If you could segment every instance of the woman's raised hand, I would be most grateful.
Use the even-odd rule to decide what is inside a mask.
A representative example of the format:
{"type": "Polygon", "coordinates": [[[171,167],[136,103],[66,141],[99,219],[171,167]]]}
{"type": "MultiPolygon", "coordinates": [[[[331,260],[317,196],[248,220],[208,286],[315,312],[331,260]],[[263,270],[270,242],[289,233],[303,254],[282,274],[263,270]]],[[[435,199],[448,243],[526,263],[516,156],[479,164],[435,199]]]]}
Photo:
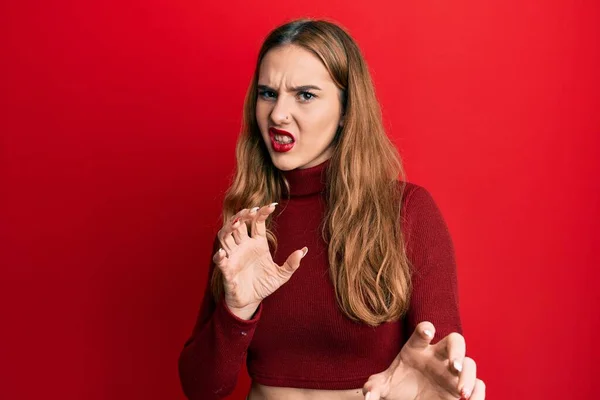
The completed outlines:
{"type": "Polygon", "coordinates": [[[298,267],[302,258],[306,255],[309,248],[293,251],[282,266],[275,264],[270,253],[266,233],[266,220],[275,209],[277,203],[273,203],[267,206],[244,209],[239,212],[224,224],[218,235],[221,247],[213,257],[214,264],[222,271],[224,281],[225,303],[233,314],[243,319],[250,319],[258,307],[261,301],[287,282],[298,267]],[[246,224],[250,223],[250,233],[246,224]]]}
{"type": "Polygon", "coordinates": [[[363,388],[366,400],[456,400],[460,399],[479,400],[485,400],[485,383],[476,376],[476,364],[474,360],[465,356],[466,350],[466,343],[464,337],[458,333],[451,333],[435,344],[429,344],[435,335],[435,328],[432,323],[425,321],[418,324],[414,332],[402,348],[400,352],[389,368],[382,372],[371,376],[363,388]]]}

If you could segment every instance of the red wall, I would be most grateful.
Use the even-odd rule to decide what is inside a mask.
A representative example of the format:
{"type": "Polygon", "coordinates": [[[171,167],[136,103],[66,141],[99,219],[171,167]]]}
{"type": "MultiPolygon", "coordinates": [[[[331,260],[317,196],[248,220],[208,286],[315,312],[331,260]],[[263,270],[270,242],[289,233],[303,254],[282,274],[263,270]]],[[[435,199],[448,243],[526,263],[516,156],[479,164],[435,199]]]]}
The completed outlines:
{"type": "MultiPolygon", "coordinates": [[[[479,362],[479,375],[488,383],[488,399],[593,399],[592,384],[598,375],[599,288],[597,279],[600,194],[599,5],[594,1],[449,1],[381,2],[369,9],[349,2],[218,2],[214,6],[191,1],[39,2],[14,0],[0,5],[1,46],[0,251],[0,369],[2,399],[182,399],[176,368],[179,351],[191,331],[205,281],[213,234],[217,228],[222,196],[234,165],[234,146],[240,123],[242,102],[261,40],[271,28],[287,19],[304,15],[331,17],[345,25],[361,45],[372,70],[387,127],[402,152],[410,180],[427,187],[439,203],[455,241],[459,270],[461,305],[469,354],[479,362]]],[[[243,377],[235,398],[241,398],[249,379],[243,377]]]]}

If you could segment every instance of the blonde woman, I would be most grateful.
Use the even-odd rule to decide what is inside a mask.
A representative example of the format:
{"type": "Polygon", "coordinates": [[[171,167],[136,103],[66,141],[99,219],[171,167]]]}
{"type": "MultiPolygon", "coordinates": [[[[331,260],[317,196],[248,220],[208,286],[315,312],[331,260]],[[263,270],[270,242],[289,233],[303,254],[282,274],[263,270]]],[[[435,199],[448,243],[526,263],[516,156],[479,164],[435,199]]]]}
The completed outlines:
{"type": "Polygon", "coordinates": [[[485,386],[476,376],[476,363],[466,355],[459,314],[454,249],[444,220],[427,189],[406,181],[399,155],[384,131],[379,107],[367,66],[354,40],[339,26],[328,21],[296,20],[274,29],[263,43],[244,107],[244,125],[236,148],[237,164],[236,176],[224,199],[222,227],[215,240],[210,286],[205,295],[195,327],[180,356],[179,371],[183,390],[189,399],[220,399],[233,392],[242,363],[246,361],[252,384],[248,399],[331,400],[417,400],[484,399],[485,386]]]}

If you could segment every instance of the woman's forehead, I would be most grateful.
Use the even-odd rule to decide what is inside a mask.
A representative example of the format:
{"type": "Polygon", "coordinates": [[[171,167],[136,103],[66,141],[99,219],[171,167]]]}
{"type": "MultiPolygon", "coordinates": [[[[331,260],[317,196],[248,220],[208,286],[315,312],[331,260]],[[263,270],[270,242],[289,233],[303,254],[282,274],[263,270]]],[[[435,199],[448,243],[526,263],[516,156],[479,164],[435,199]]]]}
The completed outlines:
{"type": "Polygon", "coordinates": [[[292,45],[287,45],[272,49],[266,53],[261,62],[259,69],[258,84],[273,87],[284,86],[288,88],[293,88],[308,85],[315,85],[321,87],[326,86],[328,82],[333,85],[333,81],[323,63],[312,53],[300,47],[292,45]]]}

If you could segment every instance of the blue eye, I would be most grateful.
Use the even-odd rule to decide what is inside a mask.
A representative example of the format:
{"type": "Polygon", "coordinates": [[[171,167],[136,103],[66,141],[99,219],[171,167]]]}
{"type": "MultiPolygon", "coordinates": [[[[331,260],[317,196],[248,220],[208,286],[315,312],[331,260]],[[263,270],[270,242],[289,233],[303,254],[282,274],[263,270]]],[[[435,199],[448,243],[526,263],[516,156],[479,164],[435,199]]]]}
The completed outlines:
{"type": "Polygon", "coordinates": [[[268,100],[268,99],[272,99],[276,98],[276,94],[272,91],[264,90],[259,90],[258,94],[261,97],[268,100]]]}
{"type": "Polygon", "coordinates": [[[313,93],[306,91],[301,91],[303,92],[299,92],[300,99],[305,102],[307,102],[311,100],[316,97],[313,93]]]}

